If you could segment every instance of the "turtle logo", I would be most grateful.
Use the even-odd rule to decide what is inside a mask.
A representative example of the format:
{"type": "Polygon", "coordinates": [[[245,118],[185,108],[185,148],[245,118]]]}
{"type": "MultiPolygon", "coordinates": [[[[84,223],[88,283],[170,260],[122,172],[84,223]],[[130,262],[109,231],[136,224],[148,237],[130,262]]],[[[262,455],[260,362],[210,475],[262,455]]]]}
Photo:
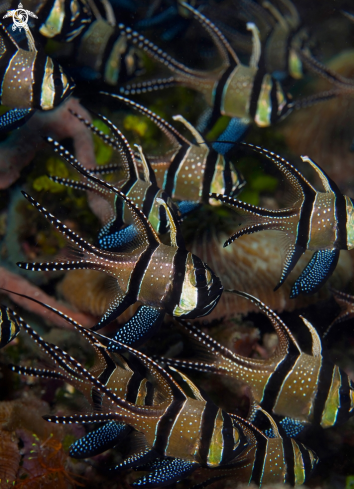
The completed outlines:
{"type": "Polygon", "coordinates": [[[4,15],[3,19],[10,17],[11,15],[13,19],[13,23],[12,30],[14,31],[18,28],[20,32],[23,27],[27,32],[29,29],[28,24],[28,20],[29,16],[34,18],[38,18],[35,14],[30,11],[24,9],[22,4],[20,3],[19,2],[18,9],[14,10],[10,10],[4,15]]]}

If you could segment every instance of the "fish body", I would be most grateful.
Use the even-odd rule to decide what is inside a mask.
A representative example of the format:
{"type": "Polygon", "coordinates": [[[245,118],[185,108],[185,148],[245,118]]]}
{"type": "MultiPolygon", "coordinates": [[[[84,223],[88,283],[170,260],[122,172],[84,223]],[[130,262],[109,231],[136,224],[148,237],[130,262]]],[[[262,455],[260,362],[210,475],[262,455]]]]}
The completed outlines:
{"type": "MultiPolygon", "coordinates": [[[[59,423],[91,423],[95,421],[105,421],[104,425],[79,440],[71,447],[70,455],[79,457],[95,455],[112,446],[126,436],[125,421],[129,422],[142,433],[145,439],[140,439],[140,450],[114,469],[128,468],[132,462],[146,459],[147,453],[153,461],[147,466],[142,464],[141,469],[151,471],[133,484],[144,487],[165,485],[186,476],[201,466],[205,486],[219,479],[232,477],[241,482],[258,484],[286,482],[292,485],[302,484],[312,472],[318,460],[315,453],[300,443],[283,436],[271,416],[259,407],[254,407],[263,418],[263,427],[268,429],[263,433],[248,421],[224,411],[205,399],[195,384],[181,372],[173,369],[187,384],[194,397],[188,396],[166,371],[147,356],[129,347],[124,347],[140,361],[152,380],[151,384],[128,365],[125,358],[118,356],[122,367],[113,359],[112,348],[114,341],[86,329],[68,317],[48,305],[43,306],[64,318],[89,341],[95,350],[99,362],[89,371],[58,347],[47,343],[22,319],[15,315],[18,330],[22,328],[50,358],[55,365],[53,370],[44,370],[31,367],[11,366],[16,373],[64,380],[81,390],[97,413],[68,416],[46,416],[47,421],[59,423]],[[266,431],[271,431],[271,437],[266,436],[266,431]],[[146,395],[150,387],[150,397],[146,395]]],[[[5,312],[12,314],[11,310],[4,308],[5,312]]]]}
{"type": "Polygon", "coordinates": [[[294,423],[319,425],[326,428],[342,423],[354,415],[354,387],[347,374],[329,360],[322,352],[321,340],[312,324],[304,318],[302,318],[312,338],[312,354],[303,352],[288,328],[275,313],[257,299],[247,293],[235,292],[256,304],[270,319],[277,333],[279,345],[274,354],[267,360],[243,357],[232,352],[192,325],[184,326],[184,330],[196,341],[210,361],[189,361],[164,359],[165,364],[206,372],[211,372],[233,379],[237,382],[248,386],[252,394],[253,401],[269,413],[286,418],[284,429],[294,423]]]}
{"type": "Polygon", "coordinates": [[[52,109],[61,103],[70,96],[75,86],[73,81],[66,75],[62,67],[53,59],[45,55],[42,51],[32,50],[28,51],[20,48],[2,24],[0,25],[0,103],[11,108],[22,109],[29,109],[48,110],[52,109]]]}
{"type": "MultiPolygon", "coordinates": [[[[166,203],[161,201],[170,222],[171,246],[163,244],[142,211],[122,192],[87,171],[67,152],[63,155],[68,157],[70,164],[88,179],[120,197],[129,207],[134,217],[135,233],[131,242],[124,243],[124,249],[117,252],[105,251],[93,246],[74,233],[28,195],[24,193],[25,197],[65,236],[78,247],[78,256],[50,263],[18,263],[18,267],[33,271],[44,270],[61,270],[90,269],[103,271],[112,277],[112,295],[109,308],[94,329],[99,329],[112,321],[126,310],[132,304],[139,302],[143,304],[131,319],[117,334],[128,343],[141,343],[151,336],[162,321],[166,311],[177,317],[193,318],[207,315],[216,306],[223,290],[220,280],[200,259],[186,250],[178,227],[166,203]]],[[[53,142],[54,146],[60,147],[59,143],[53,142]]]]}
{"type": "Polygon", "coordinates": [[[131,42],[168,67],[173,74],[170,78],[126,86],[120,89],[121,93],[126,95],[140,93],[169,87],[177,84],[191,88],[203,94],[207,102],[212,108],[211,115],[203,131],[212,127],[220,115],[224,115],[242,120],[245,126],[253,121],[260,127],[266,127],[285,117],[292,109],[287,96],[278,80],[274,79],[263,67],[258,66],[261,56],[261,46],[257,27],[253,24],[249,24],[248,28],[252,31],[254,48],[249,65],[242,64],[234,51],[222,33],[209,19],[189,5],[183,3],[184,7],[189,10],[211,36],[223,61],[221,66],[212,72],[204,72],[191,69],[175,60],[138,33],[126,28],[127,35],[131,42]]]}
{"type": "Polygon", "coordinates": [[[246,145],[271,160],[282,173],[295,195],[289,207],[279,210],[269,210],[250,205],[225,196],[213,195],[217,199],[240,210],[242,221],[240,228],[224,245],[225,247],[244,234],[250,234],[267,229],[281,231],[286,236],[288,243],[280,281],[275,290],[284,282],[296,264],[300,257],[307,249],[315,251],[309,263],[295,283],[291,292],[291,297],[295,297],[301,293],[308,294],[314,293],[326,282],[333,272],[337,264],[340,250],[349,250],[353,248],[354,242],[354,209],[352,199],[342,194],[333,180],[314,162],[306,156],[301,157],[303,161],[309,164],[316,172],[319,177],[324,188],[324,192],[317,191],[299,171],[283,158],[265,149],[251,145],[246,145]]]}
{"type": "Polygon", "coordinates": [[[174,120],[182,122],[190,132],[196,143],[191,142],[183,136],[165,120],[145,107],[121,96],[103,92],[103,94],[110,95],[116,100],[135,109],[146,116],[155,123],[171,142],[173,148],[167,154],[156,157],[147,156],[156,178],[156,182],[159,187],[167,192],[173,199],[184,202],[201,203],[213,203],[209,198],[209,193],[216,190],[212,189],[222,189],[227,195],[236,195],[245,184],[244,180],[235,167],[227,157],[217,152],[188,121],[179,115],[174,117],[174,120]]]}
{"type": "Polygon", "coordinates": [[[10,309],[4,306],[0,306],[0,349],[8,344],[19,334],[20,330],[20,326],[18,322],[18,317],[16,313],[10,309]]]}

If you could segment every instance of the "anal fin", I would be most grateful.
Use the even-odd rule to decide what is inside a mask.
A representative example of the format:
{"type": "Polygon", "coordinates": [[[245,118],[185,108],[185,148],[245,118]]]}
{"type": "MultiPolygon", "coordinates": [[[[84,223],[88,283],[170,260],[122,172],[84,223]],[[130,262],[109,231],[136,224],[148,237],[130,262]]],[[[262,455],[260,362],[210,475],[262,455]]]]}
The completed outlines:
{"type": "Polygon", "coordinates": [[[143,487],[150,488],[168,485],[185,477],[191,473],[197,468],[199,464],[183,460],[178,458],[171,459],[161,459],[160,461],[156,461],[154,470],[148,474],[136,480],[132,485],[134,487],[143,487]]]}
{"type": "Polygon", "coordinates": [[[99,454],[116,445],[130,433],[131,429],[127,424],[119,422],[110,421],[79,439],[71,445],[69,453],[70,457],[79,459],[86,458],[99,454]]]}

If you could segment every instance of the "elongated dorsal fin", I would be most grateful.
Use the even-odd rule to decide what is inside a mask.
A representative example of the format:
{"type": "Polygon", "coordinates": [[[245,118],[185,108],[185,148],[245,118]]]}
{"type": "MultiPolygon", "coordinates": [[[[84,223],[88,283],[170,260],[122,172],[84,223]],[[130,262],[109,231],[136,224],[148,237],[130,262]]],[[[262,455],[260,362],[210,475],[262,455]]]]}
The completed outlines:
{"type": "Polygon", "coordinates": [[[319,167],[320,166],[307,156],[301,156],[302,161],[303,161],[311,165],[312,168],[314,169],[321,180],[323,186],[326,192],[332,192],[336,193],[340,191],[339,190],[337,186],[333,180],[319,167]]]}
{"type": "Polygon", "coordinates": [[[197,386],[184,374],[175,368],[176,367],[169,366],[170,369],[175,372],[179,374],[185,382],[186,382],[193,393],[193,394],[197,400],[205,401],[205,400],[197,386]]]}
{"type": "Polygon", "coordinates": [[[148,163],[142,148],[140,145],[135,145],[138,151],[143,169],[144,179],[144,181],[151,184],[154,183],[156,184],[156,179],[153,171],[151,167],[148,163]]]}
{"type": "Polygon", "coordinates": [[[191,133],[194,138],[195,138],[196,142],[196,143],[201,145],[204,144],[205,146],[205,140],[202,136],[192,124],[188,121],[181,115],[175,115],[174,117],[173,115],[173,120],[181,122],[191,133]]]}
{"type": "Polygon", "coordinates": [[[138,111],[148,117],[151,121],[155,123],[158,128],[165,134],[172,144],[177,145],[181,145],[185,144],[190,145],[190,142],[175,129],[175,128],[162,118],[156,114],[145,107],[127,98],[120,95],[115,94],[102,91],[99,93],[103,95],[109,96],[120,101],[138,111]]]}
{"type": "Polygon", "coordinates": [[[125,137],[117,127],[111,121],[101,114],[94,114],[99,118],[110,128],[115,138],[110,137],[97,128],[90,122],[74,111],[70,110],[71,113],[90,129],[92,133],[96,134],[100,139],[119,153],[123,161],[123,168],[127,174],[127,178],[131,183],[139,179],[139,174],[137,164],[132,150],[128,142],[125,137]]]}
{"type": "Polygon", "coordinates": [[[248,22],[250,23],[247,23],[247,30],[251,31],[252,35],[252,40],[253,44],[252,53],[250,60],[249,66],[252,68],[258,68],[259,61],[261,56],[261,52],[262,48],[261,43],[259,30],[256,25],[252,22],[248,22]]]}
{"type": "Polygon", "coordinates": [[[256,404],[255,409],[263,413],[268,419],[271,425],[273,432],[275,438],[281,438],[278,427],[272,416],[258,405],[257,406],[256,404]]]}
{"type": "Polygon", "coordinates": [[[227,290],[227,292],[234,293],[250,301],[256,305],[263,313],[265,313],[272,323],[275,329],[279,339],[279,344],[276,352],[274,355],[280,354],[285,356],[288,352],[290,346],[293,345],[297,349],[299,353],[302,353],[301,349],[296,340],[289,329],[276,313],[267,306],[261,301],[255,297],[248,293],[236,290],[227,290]]]}
{"type": "Polygon", "coordinates": [[[171,246],[174,247],[178,247],[183,249],[185,248],[184,241],[181,231],[178,224],[173,215],[169,206],[164,200],[160,198],[156,198],[157,203],[164,207],[169,223],[170,234],[171,246]]]}
{"type": "Polygon", "coordinates": [[[90,180],[105,188],[122,199],[126,203],[133,215],[134,224],[139,232],[140,232],[146,241],[150,243],[161,244],[160,239],[145,215],[125,194],[112,185],[86,170],[81,163],[80,163],[62,146],[51,138],[47,138],[47,140],[52,146],[54,150],[77,170],[89,180],[90,180]]]}
{"type": "Polygon", "coordinates": [[[312,339],[312,356],[315,357],[321,357],[322,355],[322,344],[321,339],[318,333],[314,327],[306,318],[301,315],[300,316],[300,317],[308,329],[311,335],[312,339]]]}
{"type": "Polygon", "coordinates": [[[241,64],[234,50],[220,30],[207,18],[200,12],[192,7],[192,6],[184,2],[180,2],[183,7],[190,11],[193,15],[207,31],[210,35],[214,41],[217,48],[222,59],[230,65],[236,65],[241,64]]]}

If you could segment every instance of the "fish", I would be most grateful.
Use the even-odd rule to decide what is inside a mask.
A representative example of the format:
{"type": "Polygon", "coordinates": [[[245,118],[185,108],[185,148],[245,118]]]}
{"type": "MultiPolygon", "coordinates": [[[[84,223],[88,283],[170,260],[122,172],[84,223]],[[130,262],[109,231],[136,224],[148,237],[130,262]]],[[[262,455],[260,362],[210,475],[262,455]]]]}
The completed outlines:
{"type": "MultiPolygon", "coordinates": [[[[80,115],[72,112],[82,122],[95,134],[102,140],[118,152],[122,163],[115,165],[110,165],[90,170],[90,174],[98,175],[105,173],[119,172],[119,180],[114,186],[120,190],[142,210],[157,233],[164,234],[169,231],[169,222],[164,208],[159,204],[161,200],[167,204],[176,222],[180,219],[181,211],[166,192],[159,187],[149,161],[144,155],[141,146],[137,146],[139,154],[136,156],[125,137],[113,123],[103,116],[99,115],[100,119],[112,130],[114,137],[109,137],[80,115]],[[138,166],[137,156],[141,164],[143,171],[141,178],[138,166]]],[[[57,177],[50,177],[55,182],[78,189],[97,192],[110,201],[114,210],[112,216],[99,233],[97,241],[99,248],[117,251],[126,233],[131,238],[134,231],[134,219],[130,210],[113,191],[108,192],[103,181],[98,179],[93,182],[88,173],[85,183],[57,177]],[[121,229],[125,225],[131,225],[128,229],[121,229]]],[[[54,143],[53,139],[47,138],[53,150],[70,163],[79,164],[73,155],[69,154],[63,146],[54,143]]]]}
{"type": "Polygon", "coordinates": [[[0,349],[4,347],[8,344],[14,339],[16,338],[20,331],[20,327],[18,323],[18,317],[16,313],[10,309],[5,306],[0,305],[0,349]]]}
{"type": "Polygon", "coordinates": [[[304,317],[300,316],[312,339],[312,349],[311,354],[303,352],[300,346],[285,323],[274,312],[258,299],[247,293],[233,290],[232,292],[252,302],[270,319],[278,337],[278,348],[268,359],[248,358],[234,353],[191,324],[185,322],[179,325],[188,335],[202,352],[201,360],[192,361],[164,358],[160,359],[164,365],[172,365],[173,367],[213,373],[232,379],[239,384],[247,385],[250,390],[253,402],[272,415],[282,418],[280,425],[288,436],[297,436],[306,426],[315,425],[327,428],[343,423],[354,415],[354,385],[345,372],[336,365],[332,363],[327,354],[322,352],[322,344],[321,339],[313,325],[304,317]]]}
{"type": "Polygon", "coordinates": [[[301,256],[307,249],[315,251],[310,261],[293,285],[290,297],[294,298],[301,294],[313,294],[323,286],[332,274],[337,264],[340,251],[354,249],[354,213],[353,200],[349,197],[342,194],[334,181],[312,160],[307,156],[301,156],[302,161],[315,171],[320,178],[325,191],[317,191],[303,175],[300,171],[283,158],[268,150],[251,144],[241,143],[242,146],[247,147],[270,160],[280,171],[291,188],[290,196],[291,200],[289,207],[278,210],[270,210],[251,205],[225,195],[211,194],[210,196],[241,211],[243,222],[240,227],[223,245],[227,246],[235,240],[245,234],[250,234],[267,229],[281,231],[286,237],[287,242],[286,255],[281,274],[280,280],[274,291],[282,285],[293,269],[301,256]]]}
{"type": "Polygon", "coordinates": [[[303,78],[304,74],[304,68],[298,50],[307,49],[309,35],[307,29],[303,27],[299,13],[294,3],[289,0],[282,0],[275,2],[267,1],[260,3],[253,0],[241,0],[241,2],[233,2],[230,9],[223,9],[211,8],[210,13],[217,24],[226,34],[232,45],[243,51],[249,51],[250,42],[249,37],[234,29],[235,21],[252,22],[257,26],[260,32],[260,39],[263,47],[262,56],[266,71],[279,80],[291,79],[296,80],[303,78]]]}
{"type": "MultiPolygon", "coordinates": [[[[1,105],[16,109],[25,109],[50,110],[57,106],[69,97],[73,92],[75,85],[72,79],[67,76],[61,66],[54,60],[48,56],[46,56],[42,50],[25,50],[20,48],[6,29],[2,23],[0,23],[0,82],[1,86],[0,101],[1,105]]],[[[29,113],[24,113],[23,117],[27,117],[29,113]]],[[[11,118],[10,124],[13,124],[13,118],[11,118]]]]}
{"type": "MultiPolygon", "coordinates": [[[[102,271],[112,278],[110,306],[92,330],[100,329],[118,317],[131,305],[137,302],[141,304],[136,312],[126,324],[118,330],[116,337],[128,344],[141,344],[159,328],[166,312],[175,317],[190,318],[203,317],[213,310],[220,298],[223,288],[220,280],[205,263],[185,249],[181,233],[166,203],[161,200],[169,220],[171,245],[163,244],[144,214],[124,193],[89,173],[80,165],[70,160],[71,165],[81,173],[120,197],[129,208],[134,217],[135,234],[131,242],[125,243],[121,251],[113,252],[102,250],[90,244],[72,231],[25,192],[22,192],[25,197],[57,230],[77,247],[76,255],[69,255],[67,259],[43,263],[32,263],[18,262],[17,266],[23,269],[34,271],[89,269],[102,271]]],[[[59,146],[58,142],[52,144],[59,146]]]]}
{"type": "MultiPolygon", "coordinates": [[[[168,195],[182,203],[182,207],[190,208],[192,204],[210,204],[209,193],[215,192],[218,188],[220,193],[236,196],[246,183],[241,175],[228,158],[217,152],[187,120],[181,115],[173,116],[174,120],[182,123],[190,132],[195,142],[191,142],[183,136],[170,124],[162,118],[145,107],[119,95],[106,92],[99,92],[129,106],[148,117],[166,136],[173,146],[172,151],[157,157],[147,155],[147,159],[150,163],[156,177],[157,185],[166,191],[168,195]]],[[[110,170],[110,166],[97,168],[99,173],[110,170]]]]}
{"type": "MultiPolygon", "coordinates": [[[[150,373],[158,387],[161,401],[151,405],[143,405],[130,402],[119,395],[115,389],[110,388],[73,358],[57,346],[49,344],[21,319],[20,326],[52,360],[56,366],[55,370],[47,369],[43,370],[30,367],[13,366],[12,370],[18,373],[46,378],[61,378],[85,393],[97,392],[102,400],[100,411],[86,414],[63,416],[45,416],[46,421],[65,424],[78,423],[89,424],[97,422],[124,422],[144,434],[147,445],[161,457],[172,457],[180,460],[178,472],[166,471],[164,483],[178,479],[194,470],[199,466],[216,467],[234,459],[246,447],[246,439],[242,430],[226,412],[216,406],[213,402],[205,400],[199,390],[184,374],[180,374],[192,391],[193,397],[188,396],[169,374],[146,355],[120,343],[116,347],[126,350],[143,363],[150,373]]],[[[99,334],[90,332],[86,334],[95,334],[97,349],[106,350],[111,340],[99,334]]]]}
{"type": "Polygon", "coordinates": [[[226,130],[224,139],[238,140],[244,133],[252,121],[260,127],[266,127],[285,117],[293,109],[293,105],[279,81],[272,77],[259,63],[261,56],[261,45],[259,37],[259,32],[255,24],[249,23],[248,28],[253,34],[253,49],[249,66],[245,65],[240,62],[237,55],[221,31],[208,19],[201,13],[182,1],[183,6],[193,15],[213,39],[222,60],[221,66],[212,72],[200,71],[189,68],[171,57],[141,35],[129,28],[121,27],[127,34],[128,39],[153,58],[165,65],[174,74],[168,78],[148,81],[129,85],[120,88],[120,94],[125,95],[134,95],[140,93],[145,93],[177,85],[182,85],[202,93],[211,108],[210,113],[201,126],[204,133],[212,127],[222,114],[233,118],[232,132],[234,137],[226,130]]]}
{"type": "MultiPolygon", "coordinates": [[[[251,423],[236,415],[226,413],[218,408],[210,401],[206,401],[197,386],[186,375],[172,368],[188,386],[194,398],[187,395],[165,370],[144,354],[128,347],[128,351],[143,363],[153,380],[153,388],[159,391],[153,402],[145,403],[146,398],[135,394],[135,408],[141,406],[141,413],[136,417],[144,419],[142,431],[149,430],[149,410],[164,409],[155,434],[150,432],[151,443],[140,439],[143,448],[113,469],[117,470],[137,465],[136,470],[149,470],[148,474],[135,481],[132,486],[147,487],[165,485],[188,475],[198,467],[203,467],[205,482],[210,482],[231,476],[242,482],[251,483],[286,482],[295,485],[305,483],[318,461],[316,454],[301,443],[289,439],[284,436],[271,416],[258,406],[253,407],[263,415],[263,429],[268,428],[263,433],[251,423]],[[145,465],[150,456],[154,460],[145,465]],[[199,441],[190,442],[199,435],[199,441]],[[190,428],[189,418],[194,427],[190,428]],[[179,457],[172,456],[178,451],[179,457]]],[[[140,380],[140,385],[135,378],[136,372],[130,377],[124,390],[120,388],[127,381],[126,371],[124,380],[120,368],[112,358],[112,340],[84,328],[67,316],[50,306],[41,304],[63,317],[79,331],[94,348],[100,360],[100,374],[93,369],[89,372],[75,360],[58,347],[47,343],[28,325],[20,318],[16,317],[18,324],[56,364],[55,370],[44,370],[23,366],[11,366],[13,372],[45,378],[61,378],[85,392],[95,392],[94,399],[100,399],[99,411],[92,415],[102,417],[109,413],[113,416],[121,411],[124,417],[128,417],[129,405],[120,410],[111,398],[104,401],[108,391],[112,393],[121,392],[118,399],[127,400],[127,391],[136,392],[145,394],[147,385],[140,380]],[[129,389],[129,385],[135,383],[135,389],[129,389]],[[104,396],[100,388],[105,388],[104,396]],[[86,384],[95,386],[87,388],[86,384]]],[[[122,433],[113,435],[124,423],[111,420],[79,440],[71,447],[70,456],[91,456],[108,448],[117,440],[122,441],[122,433]],[[106,443],[111,436],[111,444],[106,443]]],[[[46,416],[47,421],[67,423],[90,423],[88,414],[56,417],[46,416]]],[[[126,363],[126,359],[119,356],[121,362],[126,363]]]]}

